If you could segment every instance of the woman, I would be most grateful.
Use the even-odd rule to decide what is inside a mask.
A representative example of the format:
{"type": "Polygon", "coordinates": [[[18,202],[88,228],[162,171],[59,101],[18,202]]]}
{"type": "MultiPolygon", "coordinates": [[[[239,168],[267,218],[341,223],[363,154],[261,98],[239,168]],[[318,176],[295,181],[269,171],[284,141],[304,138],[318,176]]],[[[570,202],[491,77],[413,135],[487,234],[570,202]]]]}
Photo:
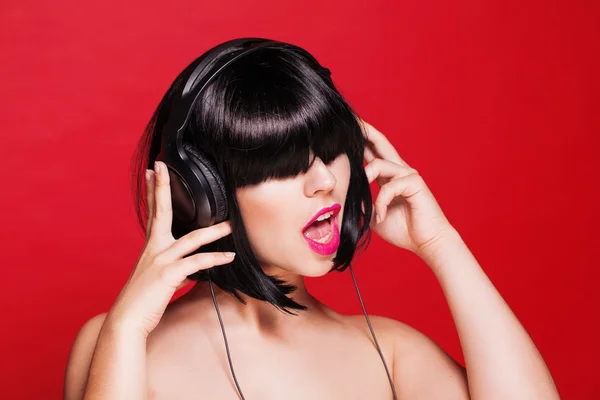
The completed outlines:
{"type": "Polygon", "coordinates": [[[558,399],[551,377],[537,349],[443,213],[418,172],[406,164],[383,134],[359,118],[338,92],[326,71],[307,51],[287,43],[264,47],[234,59],[233,55],[245,51],[234,41],[204,54],[181,73],[163,97],[138,147],[138,215],[147,215],[146,242],[133,272],[108,313],[95,316],[82,327],[73,345],[66,372],[65,399],[358,399],[558,399]],[[390,244],[417,253],[434,272],[446,295],[457,326],[466,361],[466,370],[423,334],[405,324],[382,317],[342,316],[324,305],[306,291],[303,276],[321,276],[333,270],[345,271],[358,249],[366,247],[371,229],[390,244]],[[186,212],[194,209],[182,204],[180,176],[163,161],[172,115],[182,115],[178,94],[199,86],[194,75],[200,69],[205,83],[180,131],[187,156],[210,159],[222,187],[224,221],[211,217],[210,226],[192,229],[184,223],[186,212]],[[198,281],[189,292],[169,304],[173,293],[193,280],[198,281]],[[382,189],[373,205],[368,184],[376,180],[382,189]],[[220,61],[228,59],[230,63],[218,70],[220,61]]]}

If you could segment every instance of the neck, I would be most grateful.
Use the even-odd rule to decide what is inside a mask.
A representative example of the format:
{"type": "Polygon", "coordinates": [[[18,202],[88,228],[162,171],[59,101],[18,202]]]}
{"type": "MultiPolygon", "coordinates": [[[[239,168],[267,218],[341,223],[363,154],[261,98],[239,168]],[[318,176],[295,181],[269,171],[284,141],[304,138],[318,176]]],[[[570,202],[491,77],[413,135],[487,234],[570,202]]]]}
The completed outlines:
{"type": "MultiPolygon", "coordinates": [[[[301,305],[307,306],[307,310],[289,310],[298,315],[290,315],[280,310],[267,302],[258,300],[238,291],[239,296],[244,300],[246,304],[242,303],[232,295],[224,291],[213,283],[213,288],[218,306],[223,319],[227,321],[227,327],[236,326],[265,334],[281,333],[288,332],[306,324],[306,319],[322,316],[325,311],[324,306],[307,291],[303,276],[287,273],[282,273],[280,269],[276,275],[271,271],[264,271],[271,275],[275,275],[287,283],[294,285],[298,288],[287,296],[301,305]]],[[[191,301],[210,302],[210,307],[214,307],[209,282],[197,282],[194,286],[185,296],[191,301]]]]}

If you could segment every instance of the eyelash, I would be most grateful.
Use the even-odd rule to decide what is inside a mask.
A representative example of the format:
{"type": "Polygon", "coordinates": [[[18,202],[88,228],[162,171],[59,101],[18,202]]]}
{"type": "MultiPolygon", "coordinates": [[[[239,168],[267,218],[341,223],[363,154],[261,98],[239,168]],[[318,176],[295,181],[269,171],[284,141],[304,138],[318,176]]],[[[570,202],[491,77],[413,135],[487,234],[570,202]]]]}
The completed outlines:
{"type": "Polygon", "coordinates": [[[346,153],[342,152],[341,153],[334,156],[329,160],[321,160],[325,165],[329,166],[335,162],[338,158],[344,154],[346,153]]]}
{"type": "Polygon", "coordinates": [[[341,156],[344,154],[343,152],[333,157],[331,160],[327,161],[328,162],[323,161],[326,165],[330,165],[335,161],[341,156]]]}

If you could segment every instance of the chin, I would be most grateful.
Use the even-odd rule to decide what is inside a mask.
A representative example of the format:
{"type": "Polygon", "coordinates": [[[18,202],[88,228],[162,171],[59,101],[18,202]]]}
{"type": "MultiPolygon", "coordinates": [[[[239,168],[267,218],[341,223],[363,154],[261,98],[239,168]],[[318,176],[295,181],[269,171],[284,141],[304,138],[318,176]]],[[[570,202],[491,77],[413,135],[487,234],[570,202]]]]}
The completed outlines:
{"type": "MultiPolygon", "coordinates": [[[[320,277],[325,275],[330,272],[334,265],[333,259],[325,259],[327,260],[315,261],[311,262],[308,266],[304,265],[304,266],[300,271],[300,275],[307,277],[320,277]]],[[[333,258],[332,254],[329,258],[333,258]]]]}
{"type": "Polygon", "coordinates": [[[288,254],[295,254],[292,261],[289,257],[276,261],[266,262],[259,260],[264,272],[269,275],[283,277],[291,275],[295,275],[305,277],[320,277],[325,275],[330,272],[334,265],[334,258],[336,257],[337,251],[326,256],[317,254],[311,251],[307,254],[301,251],[296,252],[288,251],[288,254]],[[300,260],[301,264],[297,264],[296,260],[300,260]],[[275,267],[275,265],[280,265],[280,267],[275,267]]]}

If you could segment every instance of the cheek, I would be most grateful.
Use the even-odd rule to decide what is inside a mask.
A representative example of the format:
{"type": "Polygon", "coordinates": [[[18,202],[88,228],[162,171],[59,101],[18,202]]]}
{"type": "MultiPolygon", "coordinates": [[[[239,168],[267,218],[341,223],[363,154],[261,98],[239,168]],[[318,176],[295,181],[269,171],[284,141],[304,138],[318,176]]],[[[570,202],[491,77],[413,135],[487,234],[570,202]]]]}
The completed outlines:
{"type": "Polygon", "coordinates": [[[249,240],[257,255],[271,252],[274,239],[281,244],[290,235],[294,232],[295,227],[293,227],[295,212],[299,207],[298,200],[302,198],[302,194],[296,192],[301,189],[292,184],[287,185],[280,182],[266,182],[254,187],[238,189],[237,197],[243,222],[247,232],[249,240]]]}
{"type": "Polygon", "coordinates": [[[336,177],[337,182],[335,190],[341,195],[345,198],[349,186],[350,176],[350,162],[347,156],[345,155],[337,160],[332,167],[332,172],[336,177]]]}

